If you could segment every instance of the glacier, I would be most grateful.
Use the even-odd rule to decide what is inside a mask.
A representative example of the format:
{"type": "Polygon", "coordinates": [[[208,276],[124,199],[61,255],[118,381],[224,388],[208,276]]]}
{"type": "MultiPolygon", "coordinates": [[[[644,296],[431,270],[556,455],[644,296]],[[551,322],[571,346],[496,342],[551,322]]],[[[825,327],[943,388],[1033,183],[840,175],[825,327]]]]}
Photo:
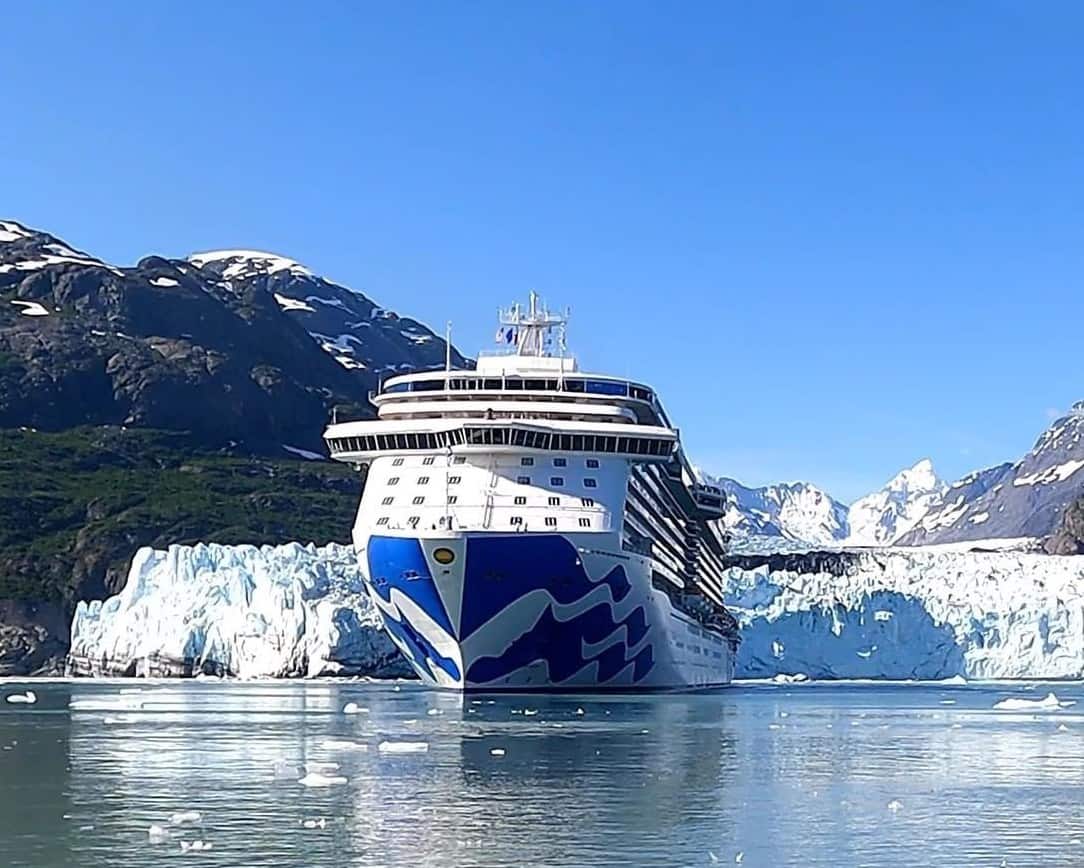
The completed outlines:
{"type": "Polygon", "coordinates": [[[987,552],[928,547],[738,557],[726,576],[726,601],[740,622],[743,638],[738,661],[738,677],[759,678],[801,673],[815,679],[834,678],[941,679],[959,676],[969,679],[1084,678],[1084,556],[1056,556],[1011,551],[987,552]]]}
{"type": "Polygon", "coordinates": [[[166,551],[143,547],[134,556],[124,589],[106,601],[79,602],[72,621],[69,660],[72,670],[99,674],[220,673],[243,677],[274,677],[336,675],[408,675],[410,670],[381,628],[378,614],[366,594],[352,546],[332,544],[322,547],[293,543],[279,546],[173,545],[166,551]]]}
{"type": "MultiPolygon", "coordinates": [[[[731,555],[724,585],[726,601],[742,626],[737,677],[762,678],[1016,679],[1084,677],[1084,556],[1056,556],[1018,551],[978,551],[934,546],[731,555]]],[[[186,672],[220,672],[241,677],[310,677],[324,675],[407,675],[408,667],[381,628],[377,614],[366,593],[352,548],[346,545],[313,546],[293,543],[279,546],[175,545],[164,551],[144,547],[135,555],[124,589],[106,601],[80,602],[71,627],[72,670],[108,674],[156,674],[161,661],[184,661],[186,672]]]]}

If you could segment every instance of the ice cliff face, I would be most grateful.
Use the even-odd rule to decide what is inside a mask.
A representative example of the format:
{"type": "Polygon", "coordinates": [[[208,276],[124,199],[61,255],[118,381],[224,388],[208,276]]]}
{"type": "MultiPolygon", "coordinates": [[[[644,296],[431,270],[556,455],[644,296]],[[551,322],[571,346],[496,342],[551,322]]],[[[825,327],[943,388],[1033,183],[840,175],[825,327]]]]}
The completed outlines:
{"type": "Polygon", "coordinates": [[[735,567],[729,572],[727,602],[741,622],[743,640],[738,661],[739,677],[769,677],[781,673],[803,673],[815,678],[944,678],[959,675],[969,678],[1081,678],[1084,672],[1084,558],[1008,552],[986,553],[928,549],[836,552],[734,558],[735,567]]]}
{"type": "Polygon", "coordinates": [[[947,487],[937,476],[929,459],[923,459],[910,468],[899,473],[880,490],[855,501],[848,511],[849,536],[846,541],[847,545],[870,546],[889,545],[911,529],[943,495],[947,487]]]}
{"type": "Polygon", "coordinates": [[[222,672],[242,677],[316,676],[326,674],[408,674],[398,652],[379,626],[379,619],[366,594],[352,548],[333,544],[322,548],[292,544],[274,547],[208,545],[172,546],[166,552],[143,547],[135,556],[124,590],[103,602],[79,603],[71,628],[71,661],[78,671],[143,674],[161,669],[222,672]]]}

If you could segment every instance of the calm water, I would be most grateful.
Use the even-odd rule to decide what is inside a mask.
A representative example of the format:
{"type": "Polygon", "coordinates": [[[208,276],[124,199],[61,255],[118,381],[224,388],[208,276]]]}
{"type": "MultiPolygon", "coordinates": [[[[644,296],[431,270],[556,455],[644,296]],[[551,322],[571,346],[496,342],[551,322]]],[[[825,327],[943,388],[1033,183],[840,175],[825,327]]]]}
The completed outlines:
{"type": "Polygon", "coordinates": [[[705,695],[606,698],[566,697],[460,698],[415,687],[343,682],[234,683],[206,682],[0,683],[0,695],[31,687],[39,695],[36,705],[0,705],[0,865],[152,866],[197,863],[205,866],[686,865],[1084,865],[1084,689],[1079,685],[756,685],[705,695]],[[1010,696],[1040,698],[1050,690],[1078,705],[1048,714],[994,712],[993,703],[1010,696]],[[306,763],[337,763],[345,783],[315,788],[299,784],[306,763]],[[427,752],[392,754],[377,749],[382,741],[426,743],[427,752]],[[170,826],[171,814],[201,811],[199,822],[170,826]],[[183,853],[181,842],[210,841],[211,851],[183,853]],[[169,839],[154,844],[147,833],[153,823],[166,828],[169,839]],[[340,712],[348,701],[363,707],[355,716],[340,712]]]}

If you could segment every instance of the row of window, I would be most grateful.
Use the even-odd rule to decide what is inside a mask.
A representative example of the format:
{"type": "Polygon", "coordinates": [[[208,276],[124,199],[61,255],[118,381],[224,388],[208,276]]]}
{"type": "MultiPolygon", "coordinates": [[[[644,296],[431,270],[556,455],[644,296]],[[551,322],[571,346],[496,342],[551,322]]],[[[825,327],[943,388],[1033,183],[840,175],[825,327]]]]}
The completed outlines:
{"type": "MultiPolygon", "coordinates": [[[[548,499],[548,506],[561,506],[561,498],[558,496],[550,496],[548,499]]],[[[595,503],[594,498],[582,497],[580,500],[583,507],[593,507],[595,503]]],[[[382,500],[382,506],[390,506],[394,504],[395,496],[385,496],[382,500]]],[[[514,496],[514,505],[526,505],[527,501],[526,496],[514,496]]],[[[415,505],[423,505],[425,502],[425,497],[420,495],[413,497],[412,502],[415,505]]],[[[444,502],[453,505],[457,503],[458,499],[458,495],[449,495],[444,502]]]]}
{"type": "Polygon", "coordinates": [[[569,451],[664,456],[671,454],[674,448],[673,441],[648,437],[622,437],[598,434],[570,434],[546,432],[517,427],[464,427],[442,432],[419,432],[328,438],[330,453],[422,450],[431,451],[461,445],[502,445],[549,451],[569,451]]]}
{"type": "MultiPolygon", "coordinates": [[[[550,478],[550,485],[554,487],[563,487],[565,483],[564,477],[555,476],[550,478]]],[[[597,488],[597,479],[589,477],[584,477],[583,482],[584,488],[597,488]]],[[[461,483],[462,477],[458,475],[447,476],[447,485],[456,485],[461,483]]],[[[526,485],[532,485],[531,476],[517,476],[517,484],[526,485]]],[[[416,485],[427,485],[432,478],[423,475],[418,477],[416,481],[416,485]]],[[[386,484],[390,486],[398,485],[401,479],[399,476],[389,477],[386,484]]]]}
{"type": "MultiPolygon", "coordinates": [[[[554,467],[567,467],[567,459],[563,457],[555,457],[552,460],[554,467]]],[[[534,457],[527,456],[520,459],[521,466],[534,466],[535,462],[534,457]]],[[[586,459],[585,466],[590,469],[597,469],[599,466],[599,459],[586,459]]]]}
{"type": "MultiPolygon", "coordinates": [[[[511,516],[509,520],[509,525],[513,527],[526,527],[523,516],[511,516]]],[[[586,528],[590,528],[592,523],[590,517],[581,517],[577,519],[579,527],[586,528]]],[[[421,516],[410,516],[407,521],[408,526],[412,528],[416,528],[420,522],[421,516]]],[[[546,516],[544,522],[546,527],[557,527],[557,518],[553,516],[546,516]]],[[[388,526],[390,517],[388,516],[380,516],[376,522],[376,526],[388,526]]]]}
{"type": "Polygon", "coordinates": [[[453,391],[554,391],[624,397],[650,402],[654,399],[651,390],[635,383],[597,380],[571,379],[530,379],[515,377],[495,378],[453,377],[449,378],[438,378],[393,384],[383,389],[383,394],[399,394],[408,392],[453,391]]]}

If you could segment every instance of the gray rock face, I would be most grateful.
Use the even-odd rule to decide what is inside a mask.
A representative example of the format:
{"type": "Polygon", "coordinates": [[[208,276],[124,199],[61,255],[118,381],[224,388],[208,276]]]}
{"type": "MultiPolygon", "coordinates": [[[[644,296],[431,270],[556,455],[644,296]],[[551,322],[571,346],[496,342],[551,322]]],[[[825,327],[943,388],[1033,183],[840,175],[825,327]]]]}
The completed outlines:
{"type": "MultiPolygon", "coordinates": [[[[189,431],[209,446],[239,441],[255,449],[290,445],[322,453],[321,433],[334,405],[355,417],[371,414],[368,395],[388,371],[439,366],[445,361],[444,341],[420,324],[379,308],[365,296],[319,278],[295,263],[267,254],[206,254],[187,260],[147,256],[134,267],[117,267],[75,249],[51,235],[0,220],[0,427],[26,426],[56,431],[79,425],[111,424],[189,431]]],[[[453,351],[453,363],[464,364],[463,357],[453,351]]]]}
{"type": "Polygon", "coordinates": [[[1004,464],[974,473],[951,486],[940,504],[934,507],[900,543],[907,545],[956,542],[992,538],[1047,537],[1059,528],[1068,507],[1084,494],[1084,404],[1076,404],[1068,415],[1057,420],[1042,434],[1031,451],[1015,464],[1004,464]]]}

